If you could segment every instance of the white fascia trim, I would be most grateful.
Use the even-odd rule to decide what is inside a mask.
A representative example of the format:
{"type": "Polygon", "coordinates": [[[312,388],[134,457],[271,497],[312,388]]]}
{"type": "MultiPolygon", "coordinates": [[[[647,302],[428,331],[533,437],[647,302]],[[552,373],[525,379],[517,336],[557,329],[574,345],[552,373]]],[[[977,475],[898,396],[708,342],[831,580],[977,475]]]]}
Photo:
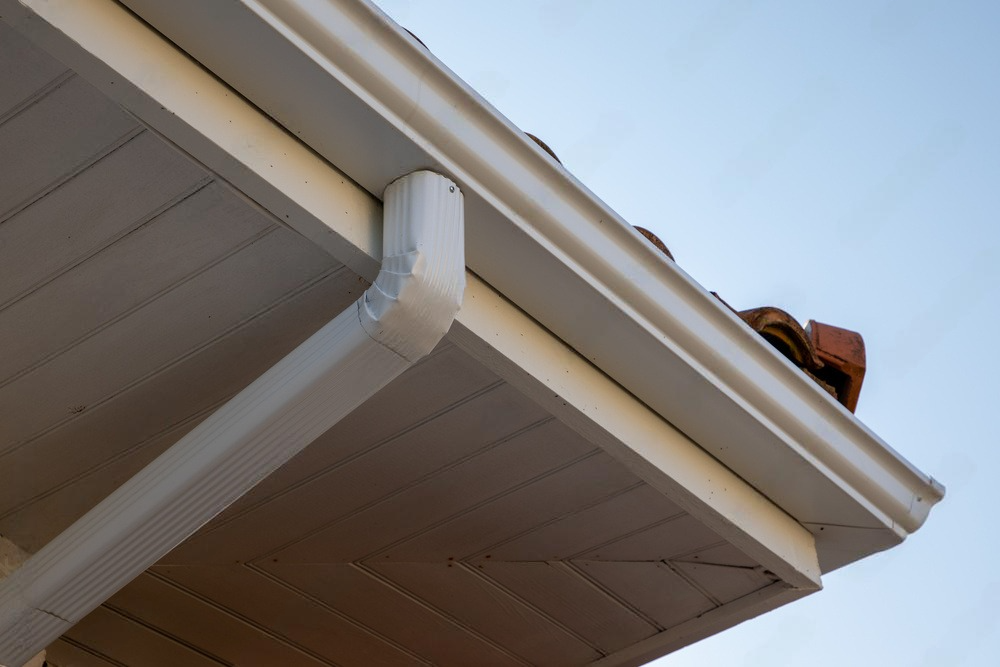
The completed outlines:
{"type": "MultiPolygon", "coordinates": [[[[7,16],[26,35],[71,66],[110,97],[277,217],[372,280],[379,269],[382,205],[307,148],[115,2],[94,0],[85,6],[75,2],[47,3],[41,16],[29,11],[7,16]]],[[[652,486],[803,594],[821,587],[816,542],[810,532],[560,340],[468,271],[464,303],[448,338],[594,444],[600,446],[652,486]]],[[[726,616],[733,625],[743,617],[726,616]]]]}
{"type": "MultiPolygon", "coordinates": [[[[163,38],[115,2],[95,0],[84,5],[70,0],[53,0],[29,9],[12,0],[0,0],[0,17],[67,64],[165,138],[364,277],[373,280],[379,269],[382,212],[379,202],[163,38]]],[[[765,500],[733,474],[717,474],[722,467],[653,411],[634,408],[635,398],[582,359],[571,347],[549,344],[556,339],[483,282],[473,279],[459,321],[467,350],[584,435],[632,467],[643,478],[795,587],[818,587],[817,547],[824,562],[835,549],[838,562],[849,562],[871,552],[871,534],[880,531],[864,530],[861,541],[842,531],[818,531],[815,547],[810,534],[780,509],[765,500]],[[567,366],[556,373],[550,372],[553,362],[567,366]],[[525,347],[526,340],[538,339],[540,345],[525,347]]]]}
{"type": "Polygon", "coordinates": [[[918,528],[945,490],[938,482],[917,470],[789,363],[673,263],[666,261],[616,214],[373,5],[355,0],[245,0],[223,4],[188,1],[125,0],[125,4],[376,196],[397,174],[421,165],[451,175],[467,194],[469,267],[797,519],[807,524],[848,526],[889,531],[897,542],[918,528]]]}
{"type": "Polygon", "coordinates": [[[431,350],[447,331],[459,309],[465,286],[462,194],[451,180],[424,170],[395,181],[386,190],[383,270],[363,296],[20,566],[0,584],[0,664],[21,665],[238,498],[431,350]]]}

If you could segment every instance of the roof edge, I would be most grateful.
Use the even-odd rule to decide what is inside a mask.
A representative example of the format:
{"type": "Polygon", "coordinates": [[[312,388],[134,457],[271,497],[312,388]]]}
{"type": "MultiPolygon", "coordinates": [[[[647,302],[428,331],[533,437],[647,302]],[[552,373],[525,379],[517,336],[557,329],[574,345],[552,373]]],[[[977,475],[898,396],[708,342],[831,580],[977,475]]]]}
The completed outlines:
{"type": "Polygon", "coordinates": [[[209,9],[196,0],[181,0],[166,7],[152,0],[125,0],[126,5],[376,196],[397,176],[417,168],[431,168],[450,175],[467,194],[470,211],[468,265],[484,279],[801,522],[884,528],[901,538],[919,528],[944,492],[943,486],[916,469],[770,347],[677,266],[660,255],[620,217],[378,9],[365,2],[335,0],[319,5],[298,0],[249,0],[209,9]],[[518,275],[510,275],[509,256],[522,257],[518,275]],[[581,318],[594,328],[581,333],[581,318]]]}

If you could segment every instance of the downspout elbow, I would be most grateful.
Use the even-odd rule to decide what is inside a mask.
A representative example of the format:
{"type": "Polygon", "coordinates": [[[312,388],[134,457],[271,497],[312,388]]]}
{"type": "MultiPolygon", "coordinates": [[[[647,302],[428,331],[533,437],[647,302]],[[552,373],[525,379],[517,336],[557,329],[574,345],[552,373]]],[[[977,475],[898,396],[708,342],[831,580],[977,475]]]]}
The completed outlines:
{"type": "Polygon", "coordinates": [[[383,252],[382,267],[375,281],[358,302],[358,314],[361,325],[371,338],[412,363],[429,353],[447,332],[460,308],[465,286],[463,195],[457,186],[448,178],[429,171],[418,171],[396,180],[387,187],[384,195],[383,252]]]}
{"type": "Polygon", "coordinates": [[[463,196],[452,180],[428,171],[419,171],[394,181],[386,190],[383,230],[383,266],[376,280],[356,304],[342,312],[40,550],[0,584],[0,664],[20,666],[134,578],[434,348],[449,329],[461,305],[465,284],[463,196]]]}

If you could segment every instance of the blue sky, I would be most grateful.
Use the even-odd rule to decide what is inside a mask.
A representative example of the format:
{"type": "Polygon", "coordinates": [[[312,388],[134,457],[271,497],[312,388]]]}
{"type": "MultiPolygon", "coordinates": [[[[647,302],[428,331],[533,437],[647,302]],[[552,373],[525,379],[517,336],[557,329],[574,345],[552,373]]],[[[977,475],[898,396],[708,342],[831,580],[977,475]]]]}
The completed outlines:
{"type": "Polygon", "coordinates": [[[857,415],[897,451],[948,486],[948,495],[917,534],[900,547],[828,575],[822,592],[666,657],[659,664],[666,667],[716,665],[995,665],[1000,651],[1000,540],[998,531],[1000,448],[993,420],[1000,409],[1000,363],[994,336],[1000,332],[1000,38],[1000,3],[885,0],[818,2],[536,0],[532,2],[451,2],[443,0],[377,0],[389,15],[419,36],[438,57],[517,125],[547,141],[569,170],[630,222],[657,232],[689,275],[739,309],[768,305],[785,309],[802,322],[811,318],[858,330],[865,336],[869,365],[857,415]]]}

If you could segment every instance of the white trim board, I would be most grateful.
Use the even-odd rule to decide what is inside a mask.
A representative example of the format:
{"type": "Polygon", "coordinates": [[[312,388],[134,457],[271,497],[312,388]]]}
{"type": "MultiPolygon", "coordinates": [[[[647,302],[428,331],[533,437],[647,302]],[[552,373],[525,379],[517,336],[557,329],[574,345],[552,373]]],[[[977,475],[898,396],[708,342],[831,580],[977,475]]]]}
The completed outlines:
{"type": "MultiPolygon", "coordinates": [[[[898,540],[923,520],[937,487],[899,458],[719,306],[688,277],[654,253],[628,227],[502,120],[471,114],[449,118],[460,130],[469,117],[493,128],[483,138],[510,150],[490,173],[501,181],[488,188],[450,157],[445,172],[456,173],[469,202],[469,264],[497,290],[588,357],[594,365],[681,429],[692,439],[800,521],[865,525],[898,540]],[[518,265],[536,267],[547,275],[520,278],[497,271],[483,250],[494,243],[527,260],[518,265]],[[799,482],[789,485],[744,464],[752,447],[770,447],[789,464],[778,477],[799,482]],[[590,340],[577,341],[563,333],[580,311],[606,313],[606,326],[590,340]],[[675,378],[703,389],[682,397],[661,382],[652,388],[644,377],[675,378]],[[813,447],[811,452],[765,414],[763,408],[790,421],[813,447]],[[864,494],[830,467],[835,464],[874,488],[864,494]],[[729,434],[702,433],[690,420],[729,425],[729,434]],[[553,203],[553,210],[515,210],[498,192],[522,207],[530,201],[553,203]],[[736,385],[720,381],[720,372],[740,362],[751,366],[737,369],[736,385]],[[621,334],[613,344],[591,352],[603,339],[621,334]],[[594,223],[583,207],[607,216],[594,223]],[[633,266],[628,277],[616,272],[615,266],[633,266]],[[546,290],[562,290],[563,298],[553,301],[546,290]],[[778,395],[794,397],[793,405],[781,405],[778,395]],[[734,419],[706,418],[723,410],[734,419]],[[764,377],[770,384],[751,383],[747,377],[764,377]],[[836,437],[815,442],[816,431],[836,437]],[[539,191],[524,192],[525,178],[539,191]],[[662,329],[681,327],[670,337],[662,329]],[[653,315],[670,326],[653,324],[653,315]],[[806,415],[794,412],[805,402],[806,415]],[[917,492],[927,496],[914,504],[917,492]]],[[[116,3],[106,0],[88,4],[3,0],[2,17],[72,67],[140,119],[283,221],[321,246],[367,279],[374,278],[380,241],[380,204],[293,136],[116,3]]],[[[372,20],[378,25],[371,48],[391,48],[388,54],[421,65],[400,75],[427,77],[432,87],[455,89],[485,108],[485,103],[465,92],[450,73],[368,6],[346,3],[347,28],[372,20]]],[[[397,156],[418,147],[430,163],[433,146],[393,130],[385,138],[387,150],[364,153],[397,156]]],[[[342,122],[326,125],[330,133],[360,131],[347,116],[335,114],[342,122]]],[[[359,108],[384,127],[389,115],[384,106],[359,108]]],[[[171,10],[192,20],[201,5],[184,3],[171,10]]],[[[852,560],[870,553],[842,543],[836,546],[852,560]]],[[[818,579],[804,553],[798,570],[815,583],[818,579]]],[[[265,24],[258,25],[274,40],[286,39],[265,24]]],[[[432,115],[430,107],[415,109],[415,116],[432,115]]],[[[458,320],[464,327],[471,316],[462,311],[458,320]]],[[[771,544],[764,549],[779,553],[788,549],[771,544]]],[[[285,52],[305,58],[300,46],[285,52]]],[[[379,183],[367,183],[368,189],[381,192],[379,183]]]]}
{"type": "MultiPolygon", "coordinates": [[[[920,526],[944,487],[914,468],[749,329],[699,285],[649,246],[632,228],[372,4],[357,0],[312,3],[301,0],[245,0],[209,10],[197,0],[181,0],[168,6],[147,0],[127,0],[126,4],[376,197],[389,181],[416,166],[435,168],[455,179],[468,195],[468,266],[482,278],[801,522],[889,531],[897,542],[920,526]],[[519,258],[517,270],[511,270],[510,257],[519,258]]],[[[871,552],[861,547],[855,556],[829,562],[831,568],[871,552]]]]}

